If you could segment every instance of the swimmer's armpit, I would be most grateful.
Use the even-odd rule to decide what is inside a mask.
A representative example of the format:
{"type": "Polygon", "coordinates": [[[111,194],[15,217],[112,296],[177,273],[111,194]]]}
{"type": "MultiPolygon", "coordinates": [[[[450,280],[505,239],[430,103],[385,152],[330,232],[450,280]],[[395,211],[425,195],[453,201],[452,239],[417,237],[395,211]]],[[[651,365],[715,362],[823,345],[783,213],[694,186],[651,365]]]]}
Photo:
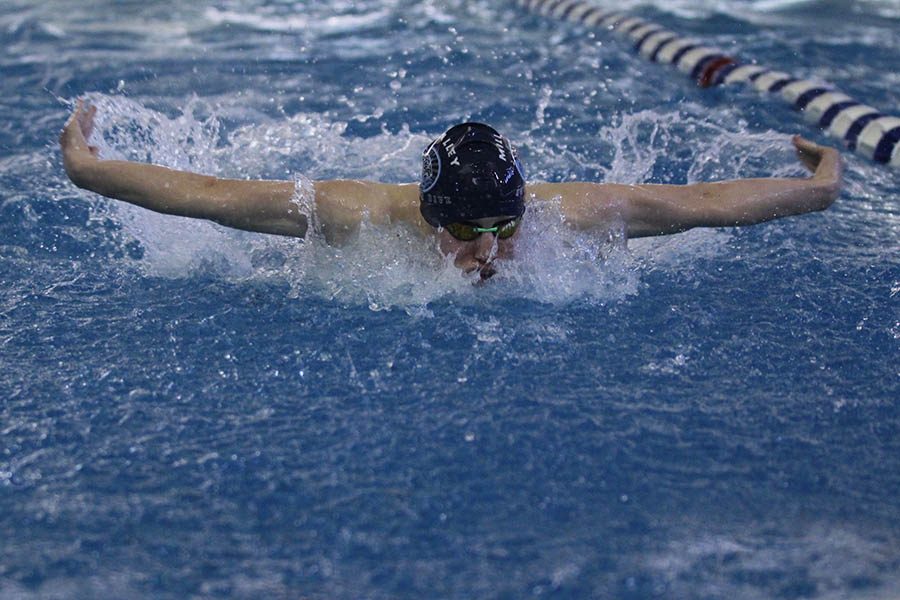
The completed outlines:
{"type": "Polygon", "coordinates": [[[399,222],[417,224],[421,222],[418,206],[418,184],[389,184],[360,180],[321,180],[314,182],[316,227],[321,229],[329,243],[340,244],[351,236],[364,220],[370,223],[380,225],[399,222]]]}

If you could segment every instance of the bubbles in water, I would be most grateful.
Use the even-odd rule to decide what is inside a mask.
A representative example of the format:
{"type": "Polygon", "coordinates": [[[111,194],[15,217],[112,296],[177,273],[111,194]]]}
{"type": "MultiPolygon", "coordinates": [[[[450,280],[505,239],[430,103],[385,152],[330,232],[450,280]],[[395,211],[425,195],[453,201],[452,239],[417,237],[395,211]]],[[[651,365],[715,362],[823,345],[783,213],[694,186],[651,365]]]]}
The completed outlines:
{"type": "Polygon", "coordinates": [[[187,101],[180,114],[172,118],[147,108],[138,102],[122,96],[109,96],[101,94],[88,94],[86,101],[97,108],[94,132],[90,141],[98,147],[102,158],[145,161],[173,168],[215,175],[219,172],[216,152],[221,123],[213,108],[206,102],[194,96],[187,101]]]}
{"type": "Polygon", "coordinates": [[[891,549],[887,543],[877,538],[830,526],[815,525],[798,535],[789,537],[774,545],[762,536],[709,535],[670,541],[666,550],[643,559],[646,575],[676,596],[698,594],[717,596],[762,597],[762,592],[753,589],[752,581],[767,581],[770,586],[814,590],[817,598],[845,598],[848,586],[854,590],[854,598],[884,599],[893,597],[898,579],[889,569],[891,549]],[[696,587],[697,575],[702,574],[703,587],[696,587]],[[691,574],[691,586],[685,586],[686,574],[691,574]],[[890,583],[883,589],[878,583],[890,583]]]}
{"type": "MultiPolygon", "coordinates": [[[[438,250],[436,241],[405,225],[377,226],[365,222],[346,244],[338,247],[328,245],[313,225],[305,240],[232,231],[207,222],[160,215],[120,203],[100,203],[97,213],[111,216],[143,250],[139,266],[148,276],[179,277],[210,271],[229,277],[286,281],[297,298],[310,294],[380,310],[398,308],[427,316],[429,303],[445,299],[486,302],[509,296],[557,305],[580,299],[603,302],[638,293],[641,268],[672,267],[719,251],[729,234],[715,231],[691,231],[674,243],[667,239],[633,241],[631,253],[626,248],[621,225],[602,232],[575,231],[566,225],[557,200],[550,198],[531,201],[520,232],[514,239],[514,258],[497,261],[498,274],[482,286],[476,276],[463,274],[438,250]]],[[[150,161],[179,169],[265,179],[273,165],[286,165],[297,185],[297,201],[310,217],[311,178],[345,177],[406,182],[416,176],[420,149],[429,140],[429,135],[385,131],[362,139],[347,133],[348,124],[317,114],[299,114],[276,121],[258,116],[260,123],[241,125],[224,135],[221,109],[193,98],[176,117],[168,117],[126,98],[95,95],[90,100],[99,107],[95,140],[104,156],[150,161]]],[[[599,161],[589,167],[608,180],[636,183],[659,178],[659,164],[672,164],[673,147],[684,153],[684,177],[689,181],[737,177],[764,167],[774,154],[784,153],[785,175],[799,170],[784,136],[775,133],[747,134],[739,123],[732,128],[708,122],[699,106],[683,105],[670,113],[648,110],[621,116],[616,124],[599,129],[598,141],[613,155],[608,166],[599,161]]],[[[557,152],[552,139],[539,140],[528,133],[521,136],[531,148],[532,165],[539,174],[588,165],[572,150],[557,152]]]]}
{"type": "Polygon", "coordinates": [[[315,293],[337,301],[366,304],[372,310],[400,308],[417,315],[429,315],[428,304],[443,299],[479,303],[506,297],[518,297],[546,303],[567,303],[579,298],[602,300],[618,298],[637,290],[638,275],[624,249],[607,241],[598,242],[593,234],[572,232],[562,221],[556,207],[533,209],[525,221],[531,223],[518,236],[513,259],[498,262],[498,273],[483,286],[476,274],[465,274],[454,266],[452,256],[442,256],[434,239],[423,238],[419,233],[404,225],[382,226],[363,223],[354,237],[341,247],[327,245],[319,234],[313,234],[303,241],[265,240],[265,245],[278,244],[284,249],[285,263],[277,271],[288,278],[295,296],[315,293]]]}
{"type": "MultiPolygon", "coordinates": [[[[475,274],[466,275],[453,266],[453,256],[442,256],[434,240],[405,225],[377,226],[364,222],[348,242],[339,247],[328,245],[313,225],[304,240],[232,231],[208,222],[161,215],[121,203],[100,202],[97,212],[112,217],[143,249],[140,268],[149,276],[180,277],[211,271],[227,277],[286,280],[293,296],[319,295],[332,300],[365,305],[374,310],[401,308],[415,314],[428,315],[428,304],[446,298],[476,302],[511,296],[549,303],[564,303],[580,298],[604,301],[637,292],[638,273],[620,234],[574,231],[565,225],[557,200],[533,201],[516,240],[513,259],[498,262],[498,274],[483,286],[475,274]]],[[[192,99],[181,114],[172,119],[125,98],[96,96],[90,100],[99,107],[95,138],[103,156],[152,161],[172,167],[218,174],[232,166],[247,174],[265,170],[264,163],[289,160],[301,163],[305,172],[314,177],[339,167],[352,176],[373,179],[395,176],[418,162],[418,150],[427,140],[427,136],[387,132],[365,139],[346,136],[346,125],[313,115],[297,115],[282,122],[241,126],[226,136],[226,145],[218,145],[222,125],[215,108],[192,99]]],[[[315,217],[309,205],[311,180],[296,173],[296,200],[305,214],[315,217]]]]}

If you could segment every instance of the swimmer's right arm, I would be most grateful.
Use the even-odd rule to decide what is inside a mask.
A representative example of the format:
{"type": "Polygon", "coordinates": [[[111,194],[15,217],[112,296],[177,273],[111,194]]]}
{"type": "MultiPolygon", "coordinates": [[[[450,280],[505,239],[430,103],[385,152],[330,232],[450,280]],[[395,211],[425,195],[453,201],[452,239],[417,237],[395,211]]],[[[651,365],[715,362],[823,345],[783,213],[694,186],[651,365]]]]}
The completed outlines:
{"type": "MultiPolygon", "coordinates": [[[[86,108],[80,100],[59,139],[66,172],[76,186],[161,213],[210,220],[229,227],[255,232],[304,237],[310,224],[294,200],[294,182],[224,179],[171,169],[150,164],[100,159],[98,148],[89,144],[96,107],[86,108]]],[[[340,243],[356,230],[364,219],[372,223],[406,222],[426,228],[418,209],[418,184],[389,184],[356,180],[321,180],[314,182],[315,208],[318,226],[329,243],[340,243]]]]}
{"type": "Polygon", "coordinates": [[[74,112],[66,124],[60,137],[60,143],[66,172],[73,183],[79,187],[161,213],[189,217],[207,219],[232,228],[258,232],[303,237],[307,229],[307,219],[293,201],[294,183],[287,181],[260,181],[224,179],[165,168],[156,165],[114,160],[102,160],[96,147],[88,143],[93,126],[95,107],[85,108],[80,100],[74,112]]]}

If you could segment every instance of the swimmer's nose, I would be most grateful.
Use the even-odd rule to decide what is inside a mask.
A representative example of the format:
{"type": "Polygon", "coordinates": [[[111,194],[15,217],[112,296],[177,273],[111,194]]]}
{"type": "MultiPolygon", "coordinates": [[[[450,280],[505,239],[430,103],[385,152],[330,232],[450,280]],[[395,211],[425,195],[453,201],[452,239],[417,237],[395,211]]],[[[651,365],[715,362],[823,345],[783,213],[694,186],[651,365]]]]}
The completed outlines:
{"type": "Polygon", "coordinates": [[[476,244],[475,258],[481,263],[484,264],[488,264],[493,257],[494,252],[493,252],[495,240],[494,235],[485,233],[480,235],[477,239],[472,242],[476,244]]]}

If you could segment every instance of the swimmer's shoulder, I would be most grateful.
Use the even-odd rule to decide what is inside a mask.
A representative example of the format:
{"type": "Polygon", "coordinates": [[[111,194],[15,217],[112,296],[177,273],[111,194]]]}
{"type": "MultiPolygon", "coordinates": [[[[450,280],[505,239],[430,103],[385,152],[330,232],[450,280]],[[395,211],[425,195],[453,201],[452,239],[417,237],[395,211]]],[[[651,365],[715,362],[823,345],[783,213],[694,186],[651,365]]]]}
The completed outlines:
{"type": "Polygon", "coordinates": [[[419,211],[419,186],[415,183],[394,184],[363,180],[340,179],[315,181],[317,209],[345,215],[353,214],[356,220],[364,214],[372,223],[398,222],[397,221],[416,223],[422,220],[419,211]]]}
{"type": "Polygon", "coordinates": [[[549,201],[558,202],[561,212],[572,225],[589,227],[615,219],[621,215],[631,194],[631,186],[618,184],[577,181],[570,182],[537,182],[526,184],[526,198],[532,201],[549,201]]]}
{"type": "Polygon", "coordinates": [[[348,210],[377,211],[389,212],[406,210],[410,206],[415,206],[418,200],[418,184],[390,184],[366,180],[344,179],[314,181],[317,205],[338,205],[348,210]]]}
{"type": "Polygon", "coordinates": [[[564,204],[571,203],[589,202],[593,204],[600,202],[613,201],[627,194],[629,186],[625,185],[580,181],[570,182],[535,182],[526,184],[526,199],[540,201],[559,201],[564,204]]]}
{"type": "Polygon", "coordinates": [[[429,227],[421,215],[420,206],[420,187],[418,183],[405,183],[401,184],[383,184],[390,209],[390,219],[395,222],[399,221],[416,225],[420,228],[430,231],[429,227]]]}

